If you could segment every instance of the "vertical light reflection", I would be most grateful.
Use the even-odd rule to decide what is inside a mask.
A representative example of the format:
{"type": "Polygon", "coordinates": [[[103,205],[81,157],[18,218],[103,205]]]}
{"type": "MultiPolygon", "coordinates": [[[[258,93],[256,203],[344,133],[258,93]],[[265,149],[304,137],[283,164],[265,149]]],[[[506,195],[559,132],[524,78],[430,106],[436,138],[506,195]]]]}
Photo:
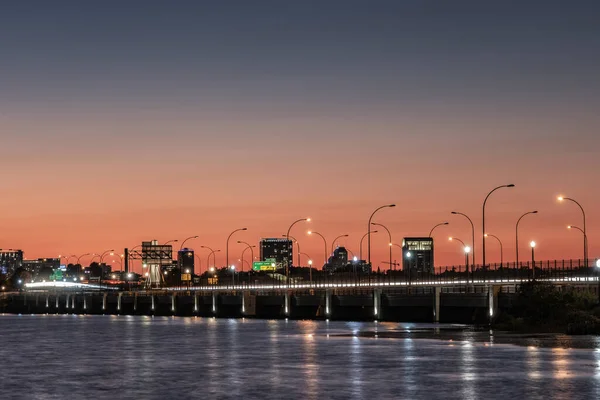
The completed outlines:
{"type": "Polygon", "coordinates": [[[350,344],[350,375],[352,387],[352,393],[354,398],[364,398],[363,393],[363,380],[364,376],[362,368],[363,363],[362,356],[362,345],[361,341],[357,336],[353,335],[350,344]]]}
{"type": "Polygon", "coordinates": [[[269,364],[271,368],[269,369],[268,376],[271,381],[271,388],[275,391],[279,390],[281,383],[280,362],[281,364],[280,353],[279,322],[274,320],[268,320],[269,334],[269,364]]]}
{"type": "Polygon", "coordinates": [[[476,375],[476,359],[474,355],[475,348],[471,342],[466,342],[461,345],[461,360],[460,367],[461,365],[462,394],[461,398],[465,400],[473,400],[478,398],[477,395],[475,382],[477,378],[476,375]]]}
{"type": "Polygon", "coordinates": [[[561,348],[556,348],[552,350],[553,359],[552,362],[554,368],[553,371],[553,377],[556,379],[564,379],[569,377],[570,369],[570,362],[568,358],[569,354],[568,350],[561,348]]]}
{"type": "Polygon", "coordinates": [[[206,328],[206,343],[207,367],[209,379],[206,383],[208,386],[207,392],[212,394],[219,393],[222,387],[221,377],[220,377],[218,372],[222,370],[221,365],[222,360],[220,351],[218,329],[219,331],[219,321],[213,318],[211,318],[206,328]]]}
{"type": "Polygon", "coordinates": [[[303,349],[304,361],[303,366],[305,378],[306,392],[306,398],[311,399],[319,399],[319,365],[317,359],[315,337],[315,333],[317,325],[316,321],[302,321],[301,326],[303,333],[303,349]]]}
{"type": "Polygon", "coordinates": [[[526,368],[528,372],[528,377],[531,379],[538,379],[542,376],[539,371],[539,349],[534,346],[527,346],[526,368]]]}

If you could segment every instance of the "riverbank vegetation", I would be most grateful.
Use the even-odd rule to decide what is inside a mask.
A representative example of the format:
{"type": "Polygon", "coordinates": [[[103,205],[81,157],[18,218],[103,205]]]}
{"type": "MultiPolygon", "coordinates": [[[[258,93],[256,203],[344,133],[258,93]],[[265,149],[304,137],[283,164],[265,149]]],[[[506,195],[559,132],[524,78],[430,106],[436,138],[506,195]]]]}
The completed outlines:
{"type": "Polygon", "coordinates": [[[512,307],[499,315],[494,324],[494,329],[524,332],[547,332],[573,334],[600,334],[600,308],[596,294],[590,291],[583,291],[571,288],[561,287],[551,284],[540,282],[533,282],[522,285],[512,307]]]}

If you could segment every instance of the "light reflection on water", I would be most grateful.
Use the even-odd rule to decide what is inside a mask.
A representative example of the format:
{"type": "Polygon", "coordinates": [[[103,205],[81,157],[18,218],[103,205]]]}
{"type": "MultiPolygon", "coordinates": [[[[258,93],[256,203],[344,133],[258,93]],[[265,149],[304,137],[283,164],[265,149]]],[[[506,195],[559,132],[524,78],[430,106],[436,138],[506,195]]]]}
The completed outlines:
{"type": "Polygon", "coordinates": [[[542,335],[522,336],[460,330],[448,325],[304,321],[222,320],[210,318],[139,317],[127,316],[5,316],[0,316],[0,366],[2,373],[0,391],[2,399],[115,399],[217,398],[222,399],[319,399],[328,398],[351,399],[492,399],[496,398],[559,399],[600,399],[600,339],[592,337],[571,337],[542,335]]]}

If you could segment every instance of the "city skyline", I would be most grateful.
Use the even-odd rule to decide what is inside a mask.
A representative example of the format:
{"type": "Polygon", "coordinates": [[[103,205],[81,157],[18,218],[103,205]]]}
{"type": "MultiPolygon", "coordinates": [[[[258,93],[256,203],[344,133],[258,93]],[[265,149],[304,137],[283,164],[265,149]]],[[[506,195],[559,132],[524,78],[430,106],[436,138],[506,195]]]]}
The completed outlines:
{"type": "MultiPolygon", "coordinates": [[[[236,3],[236,7],[183,2],[177,8],[151,0],[140,4],[108,1],[93,6],[61,1],[9,5],[0,16],[3,62],[0,128],[3,143],[0,248],[22,248],[27,258],[52,257],[62,253],[81,254],[134,246],[145,240],[165,241],[199,235],[188,247],[208,246],[222,250],[216,255],[218,264],[225,264],[225,238],[234,228],[249,227],[236,238],[255,244],[263,237],[280,237],[295,219],[310,216],[314,221],[291,232],[317,265],[321,265],[322,243],[305,232],[316,229],[329,239],[348,233],[339,243],[356,252],[373,208],[392,201],[398,207],[378,213],[374,221],[387,226],[398,244],[403,236],[426,236],[434,225],[448,220],[449,224],[435,230],[436,265],[459,265],[465,258],[449,235],[470,242],[470,224],[450,211],[464,212],[475,221],[477,262],[481,261],[481,204],[489,189],[507,182],[517,187],[494,194],[487,206],[486,231],[503,239],[505,261],[514,260],[514,224],[523,213],[536,209],[540,213],[523,220],[519,228],[524,258],[531,239],[537,242],[536,254],[543,259],[582,258],[581,234],[567,225],[582,226],[581,214],[574,205],[557,203],[557,195],[574,197],[586,208],[590,258],[599,257],[600,235],[599,187],[595,184],[600,162],[595,155],[600,141],[598,54],[589,50],[600,46],[597,3],[583,1],[568,9],[553,1],[519,6],[460,1],[442,12],[411,2],[381,1],[374,5],[358,2],[305,2],[286,6],[270,2],[236,3]]],[[[382,231],[371,238],[374,268],[388,260],[388,238],[382,231]]],[[[487,262],[500,262],[499,250],[494,241],[487,244],[487,262]]],[[[229,250],[236,261],[244,247],[232,241],[229,250]]],[[[401,262],[400,250],[393,248],[395,260],[401,262]]]]}

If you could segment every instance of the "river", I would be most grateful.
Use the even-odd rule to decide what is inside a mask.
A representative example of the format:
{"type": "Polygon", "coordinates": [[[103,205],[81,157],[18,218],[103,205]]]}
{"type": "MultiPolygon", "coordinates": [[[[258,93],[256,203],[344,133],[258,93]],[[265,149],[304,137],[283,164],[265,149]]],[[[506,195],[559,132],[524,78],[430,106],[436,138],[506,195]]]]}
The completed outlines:
{"type": "Polygon", "coordinates": [[[446,325],[306,321],[120,316],[30,315],[1,315],[0,320],[0,399],[11,399],[469,399],[600,399],[600,338],[547,335],[519,336],[487,332],[474,332],[466,327],[446,325]]]}

